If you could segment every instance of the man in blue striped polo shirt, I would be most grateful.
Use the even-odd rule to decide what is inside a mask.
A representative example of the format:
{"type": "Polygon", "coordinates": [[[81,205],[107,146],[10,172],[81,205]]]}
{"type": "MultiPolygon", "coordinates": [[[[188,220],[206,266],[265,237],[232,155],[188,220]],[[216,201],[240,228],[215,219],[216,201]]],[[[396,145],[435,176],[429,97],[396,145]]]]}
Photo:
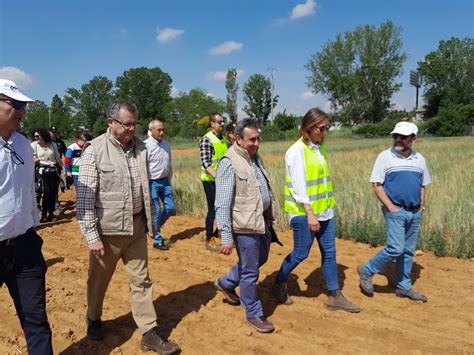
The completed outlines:
{"type": "Polygon", "coordinates": [[[384,248],[366,263],[358,267],[358,273],[360,277],[360,286],[363,292],[369,295],[373,295],[372,275],[379,273],[394,260],[396,260],[396,275],[397,287],[395,292],[398,297],[406,297],[412,300],[426,302],[428,297],[412,289],[411,275],[413,255],[416,246],[422,213],[424,212],[425,188],[431,181],[424,157],[419,153],[412,150],[418,131],[417,126],[410,122],[398,122],[391,133],[393,140],[393,147],[380,153],[375,162],[370,180],[374,192],[382,204],[382,209],[386,223],[387,242],[384,248]]]}

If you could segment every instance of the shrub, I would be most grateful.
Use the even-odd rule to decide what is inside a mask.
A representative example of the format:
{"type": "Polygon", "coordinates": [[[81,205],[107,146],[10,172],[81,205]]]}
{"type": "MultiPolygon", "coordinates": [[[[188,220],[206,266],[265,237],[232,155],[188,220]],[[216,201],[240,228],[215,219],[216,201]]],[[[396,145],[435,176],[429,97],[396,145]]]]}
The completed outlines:
{"type": "Polygon", "coordinates": [[[357,135],[361,135],[365,137],[370,137],[385,136],[389,135],[399,120],[386,119],[386,120],[376,123],[372,124],[368,124],[362,125],[353,129],[353,133],[357,135]]]}
{"type": "Polygon", "coordinates": [[[473,125],[474,115],[474,104],[467,105],[453,104],[448,106],[440,107],[439,109],[437,117],[432,119],[427,122],[426,129],[427,133],[439,136],[449,137],[450,136],[460,136],[464,134],[466,130],[466,127],[473,125]]]}

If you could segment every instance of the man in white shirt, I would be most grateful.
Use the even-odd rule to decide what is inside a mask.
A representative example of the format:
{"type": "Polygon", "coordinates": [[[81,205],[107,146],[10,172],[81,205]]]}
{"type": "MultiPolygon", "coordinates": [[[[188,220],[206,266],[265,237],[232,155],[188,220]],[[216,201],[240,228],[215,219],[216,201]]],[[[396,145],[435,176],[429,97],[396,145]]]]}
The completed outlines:
{"type": "Polygon", "coordinates": [[[145,142],[147,150],[150,180],[150,190],[153,208],[154,209],[153,218],[156,230],[153,247],[160,250],[165,251],[170,249],[161,235],[161,227],[171,215],[175,214],[176,208],[172,188],[170,183],[172,175],[171,156],[171,151],[169,143],[163,138],[164,134],[164,124],[159,120],[152,120],[149,124],[149,137],[145,142]]]}
{"type": "Polygon", "coordinates": [[[15,308],[25,335],[29,354],[52,354],[51,331],[47,318],[45,295],[45,275],[47,267],[41,251],[43,241],[33,228],[38,225],[38,215],[34,185],[34,169],[33,152],[27,139],[15,131],[20,128],[21,120],[25,117],[27,103],[33,100],[21,93],[13,81],[0,79],[0,175],[2,180],[0,184],[0,288],[5,283],[14,302],[15,308]]]}

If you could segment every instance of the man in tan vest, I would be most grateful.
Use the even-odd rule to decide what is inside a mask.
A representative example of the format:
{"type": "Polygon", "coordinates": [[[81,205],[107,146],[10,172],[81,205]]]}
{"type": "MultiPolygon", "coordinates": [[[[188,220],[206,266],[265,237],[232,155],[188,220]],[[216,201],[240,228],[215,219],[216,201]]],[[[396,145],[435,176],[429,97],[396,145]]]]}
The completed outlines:
{"type": "Polygon", "coordinates": [[[219,162],[216,177],[216,198],[215,205],[218,229],[221,231],[222,243],[220,250],[221,254],[230,255],[235,245],[239,259],[238,263],[233,266],[227,274],[215,280],[214,284],[217,289],[222,292],[229,303],[235,305],[242,304],[246,311],[247,322],[259,332],[268,333],[274,330],[273,325],[265,319],[261,302],[257,296],[256,284],[259,276],[259,269],[268,259],[271,237],[267,227],[275,222],[275,203],[267,174],[258,152],[260,137],[259,129],[255,120],[247,118],[238,122],[235,131],[236,141],[219,162]],[[235,291],[236,286],[240,286],[240,298],[235,291]]]}
{"type": "Polygon", "coordinates": [[[157,331],[157,318],[153,303],[153,286],[148,273],[147,233],[152,230],[152,220],[147,165],[147,154],[145,145],[135,137],[138,113],[135,104],[119,100],[110,106],[107,118],[108,128],[106,133],[85,144],[81,160],[77,193],[77,218],[90,250],[89,268],[87,287],[87,318],[88,324],[87,335],[92,340],[102,340],[104,336],[101,323],[102,309],[106,290],[114,272],[118,260],[122,259],[127,271],[131,293],[132,315],[143,337],[141,343],[141,350],[153,350],[161,354],[172,354],[180,351],[176,344],[160,337],[157,331]]]}

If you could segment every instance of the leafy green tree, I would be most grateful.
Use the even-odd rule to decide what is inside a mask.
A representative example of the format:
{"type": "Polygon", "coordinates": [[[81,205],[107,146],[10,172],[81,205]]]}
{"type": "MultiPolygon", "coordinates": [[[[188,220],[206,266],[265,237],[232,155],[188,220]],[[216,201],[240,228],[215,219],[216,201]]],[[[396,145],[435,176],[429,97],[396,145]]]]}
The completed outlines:
{"type": "Polygon", "coordinates": [[[57,128],[59,136],[62,138],[66,138],[70,136],[74,129],[71,119],[70,109],[66,106],[61,98],[56,94],[52,99],[50,110],[51,118],[51,126],[55,126],[57,128]]]}
{"type": "Polygon", "coordinates": [[[171,134],[179,134],[179,131],[186,132],[185,136],[199,135],[201,133],[193,129],[197,127],[197,121],[203,117],[207,116],[211,113],[216,112],[223,112],[226,106],[224,101],[211,96],[204,90],[200,88],[195,88],[186,93],[182,92],[168,103],[165,108],[166,111],[165,116],[168,124],[167,129],[171,134]]]}
{"type": "Polygon", "coordinates": [[[28,104],[26,117],[23,121],[21,130],[30,136],[33,130],[37,128],[48,128],[48,121],[49,117],[48,106],[42,101],[37,100],[28,104]]]}
{"type": "Polygon", "coordinates": [[[425,87],[424,96],[426,104],[426,116],[431,117],[436,116],[440,107],[459,104],[466,105],[474,102],[474,39],[470,38],[460,39],[454,37],[446,41],[440,41],[437,50],[430,53],[425,56],[423,61],[419,62],[419,72],[423,77],[425,87]]]}
{"type": "Polygon", "coordinates": [[[289,114],[286,113],[286,110],[282,111],[284,112],[279,112],[275,117],[273,124],[275,126],[281,131],[285,131],[292,130],[296,128],[298,123],[301,119],[301,118],[295,115],[289,114]]]}
{"type": "Polygon", "coordinates": [[[401,28],[396,26],[390,21],[386,21],[377,28],[368,25],[356,27],[354,31],[336,35],[336,39],[326,44],[322,50],[312,56],[310,60],[305,66],[309,72],[307,85],[315,93],[321,93],[327,95],[333,107],[341,109],[346,122],[358,123],[363,122],[378,122],[383,118],[390,105],[390,100],[393,94],[402,86],[394,80],[402,73],[402,65],[407,58],[406,54],[402,52],[401,28]]]}
{"type": "MultiPolygon", "coordinates": [[[[272,107],[272,102],[271,81],[262,74],[253,74],[244,85],[243,89],[245,105],[243,109],[250,117],[256,119],[261,127],[265,126],[268,122],[268,118],[271,112],[272,107]]],[[[278,101],[278,94],[273,99],[273,108],[275,107],[278,101]]]]}
{"type": "Polygon", "coordinates": [[[106,77],[102,76],[96,76],[87,83],[82,85],[81,89],[69,88],[66,91],[67,95],[65,95],[64,100],[65,105],[72,111],[72,124],[74,128],[82,126],[88,129],[94,129],[94,134],[97,135],[103,133],[106,127],[105,122],[106,114],[108,107],[114,98],[113,82],[106,77]],[[98,121],[104,121],[104,125],[94,125],[98,121]],[[100,127],[100,129],[95,128],[100,127]]]}
{"type": "Polygon", "coordinates": [[[171,86],[172,80],[170,76],[158,67],[152,68],[141,67],[127,70],[120,76],[116,80],[116,84],[117,90],[116,94],[117,98],[133,102],[137,106],[139,113],[139,121],[142,126],[147,127],[150,120],[162,118],[165,114],[164,106],[171,101],[171,86]]]}
{"type": "Polygon", "coordinates": [[[227,94],[226,108],[231,120],[233,123],[237,122],[238,117],[237,114],[237,94],[239,86],[236,81],[237,73],[236,69],[229,69],[227,73],[225,85],[226,86],[227,94]]]}

